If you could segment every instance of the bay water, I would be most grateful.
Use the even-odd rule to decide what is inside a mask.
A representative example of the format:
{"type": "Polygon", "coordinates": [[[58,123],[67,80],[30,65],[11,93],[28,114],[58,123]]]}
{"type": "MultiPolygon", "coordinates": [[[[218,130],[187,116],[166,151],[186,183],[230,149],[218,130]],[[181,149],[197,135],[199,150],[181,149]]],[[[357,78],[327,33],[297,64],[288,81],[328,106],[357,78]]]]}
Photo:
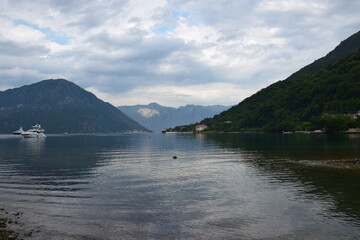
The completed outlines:
{"type": "Polygon", "coordinates": [[[18,231],[33,231],[31,239],[319,239],[360,239],[360,170],[345,166],[331,167],[326,162],[360,161],[360,135],[288,135],[266,134],[187,134],[148,134],[86,135],[51,135],[43,139],[24,139],[18,136],[0,135],[0,207],[11,213],[20,213],[18,231]]]}

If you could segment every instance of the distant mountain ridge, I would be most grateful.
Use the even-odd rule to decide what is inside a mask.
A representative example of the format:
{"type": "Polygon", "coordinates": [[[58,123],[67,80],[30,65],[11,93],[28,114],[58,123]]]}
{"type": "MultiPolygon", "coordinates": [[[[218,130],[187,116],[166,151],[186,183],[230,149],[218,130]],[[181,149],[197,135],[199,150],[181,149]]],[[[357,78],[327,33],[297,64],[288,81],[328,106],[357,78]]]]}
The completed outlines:
{"type": "Polygon", "coordinates": [[[26,129],[39,122],[45,129],[47,133],[109,133],[131,131],[149,131],[113,106],[99,99],[93,94],[85,90],[73,83],[64,79],[49,79],[33,84],[0,92],[0,133],[10,133],[21,126],[26,129]]]}
{"type": "MultiPolygon", "coordinates": [[[[325,56],[306,66],[293,74],[283,81],[279,81],[259,91],[228,110],[223,112],[215,117],[202,120],[201,123],[208,126],[207,131],[223,131],[227,132],[240,131],[259,131],[278,132],[282,131],[326,128],[330,128],[330,125],[337,125],[335,129],[341,130],[353,127],[357,127],[360,123],[352,122],[340,117],[346,114],[360,112],[360,32],[357,32],[342,42],[332,51],[325,56]],[[334,115],[340,115],[336,119],[334,115]]],[[[178,126],[177,129],[194,129],[193,125],[187,126],[178,126]]]]}
{"type": "Polygon", "coordinates": [[[183,106],[178,108],[168,107],[162,106],[156,103],[151,103],[147,105],[121,106],[117,107],[123,112],[136,121],[147,128],[156,132],[160,132],[165,128],[173,127],[177,125],[194,123],[208,117],[211,117],[229,108],[230,107],[218,105],[211,106],[189,105],[183,106]]]}

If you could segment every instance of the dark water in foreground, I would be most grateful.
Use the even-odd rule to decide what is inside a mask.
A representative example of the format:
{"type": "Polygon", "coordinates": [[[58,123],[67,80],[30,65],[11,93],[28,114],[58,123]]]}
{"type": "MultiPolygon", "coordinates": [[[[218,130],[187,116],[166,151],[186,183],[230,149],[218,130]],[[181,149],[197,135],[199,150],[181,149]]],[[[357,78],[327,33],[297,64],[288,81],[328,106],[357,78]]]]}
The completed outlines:
{"type": "Polygon", "coordinates": [[[24,212],[20,219],[27,230],[35,229],[32,239],[360,239],[360,170],[338,169],[317,166],[321,160],[343,160],[360,159],[360,136],[260,135],[171,135],[151,134],[147,135],[89,136],[49,136],[45,139],[24,139],[12,136],[0,136],[0,206],[10,211],[24,212]],[[172,159],[175,154],[179,159],[172,159]]]}

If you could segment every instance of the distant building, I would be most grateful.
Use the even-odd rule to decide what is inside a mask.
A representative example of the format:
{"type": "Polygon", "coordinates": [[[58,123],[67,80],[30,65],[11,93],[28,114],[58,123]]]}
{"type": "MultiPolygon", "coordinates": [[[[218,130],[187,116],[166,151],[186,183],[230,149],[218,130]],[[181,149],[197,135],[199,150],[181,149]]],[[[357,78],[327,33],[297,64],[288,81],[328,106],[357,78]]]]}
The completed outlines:
{"type": "Polygon", "coordinates": [[[347,132],[350,133],[360,133],[360,128],[350,128],[350,130],[349,128],[347,132]]]}
{"type": "Polygon", "coordinates": [[[195,125],[195,130],[198,131],[202,131],[208,127],[205,125],[197,125],[196,127],[195,125]]]}
{"type": "Polygon", "coordinates": [[[171,132],[172,129],[170,128],[163,128],[162,133],[171,132]]]}
{"type": "Polygon", "coordinates": [[[360,118],[360,112],[353,114],[346,114],[346,116],[354,120],[358,118],[359,116],[360,118]]]}

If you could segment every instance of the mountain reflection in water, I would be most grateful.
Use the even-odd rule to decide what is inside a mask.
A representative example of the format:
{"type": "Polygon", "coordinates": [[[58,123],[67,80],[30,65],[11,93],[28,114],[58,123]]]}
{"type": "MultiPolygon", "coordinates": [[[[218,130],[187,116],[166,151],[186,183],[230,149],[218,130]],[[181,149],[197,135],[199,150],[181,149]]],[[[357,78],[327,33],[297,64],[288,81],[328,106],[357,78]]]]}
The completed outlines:
{"type": "Polygon", "coordinates": [[[170,135],[154,134],[148,135],[124,134],[120,135],[83,135],[49,136],[45,139],[24,139],[8,136],[0,136],[0,205],[11,211],[23,212],[21,220],[26,228],[37,230],[34,234],[35,239],[228,239],[356,239],[360,234],[360,170],[326,168],[312,163],[327,160],[357,159],[359,155],[360,139],[342,135],[333,136],[317,135],[218,134],[196,135],[170,135]],[[179,157],[175,161],[172,156],[179,157]]]}
{"type": "Polygon", "coordinates": [[[323,165],[324,161],[333,161],[360,160],[360,135],[298,135],[244,134],[231,134],[227,135],[209,135],[206,137],[217,141],[222,147],[237,150],[246,151],[256,153],[257,158],[247,158],[247,164],[251,165],[264,172],[272,174],[272,176],[282,182],[297,182],[305,188],[303,194],[312,194],[316,199],[323,198],[327,199],[330,197],[335,204],[334,209],[330,209],[335,214],[341,214],[345,213],[360,220],[360,169],[353,169],[339,168],[323,165]]]}

